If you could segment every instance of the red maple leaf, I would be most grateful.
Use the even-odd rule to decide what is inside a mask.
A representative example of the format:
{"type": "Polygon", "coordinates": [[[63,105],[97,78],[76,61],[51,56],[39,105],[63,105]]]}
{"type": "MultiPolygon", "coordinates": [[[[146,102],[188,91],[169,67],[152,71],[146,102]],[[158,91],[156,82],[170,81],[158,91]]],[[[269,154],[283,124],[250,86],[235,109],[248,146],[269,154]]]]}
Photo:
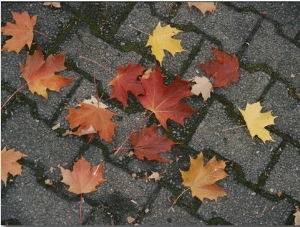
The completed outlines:
{"type": "Polygon", "coordinates": [[[111,98],[115,98],[120,101],[123,105],[124,109],[126,107],[128,96],[128,92],[130,92],[136,96],[144,94],[144,90],[140,80],[139,81],[138,77],[141,76],[146,69],[140,65],[136,65],[132,62],[131,62],[124,68],[121,66],[118,67],[117,76],[108,84],[114,86],[113,90],[111,94],[111,98]]]}
{"type": "Polygon", "coordinates": [[[187,104],[181,103],[180,100],[188,96],[195,95],[190,91],[189,82],[181,80],[179,74],[173,83],[168,86],[164,86],[163,77],[160,70],[156,64],[155,69],[152,73],[151,71],[149,78],[142,78],[141,81],[143,86],[145,90],[145,94],[137,97],[143,106],[145,108],[153,112],[158,120],[167,131],[167,120],[171,119],[177,122],[182,125],[184,125],[184,119],[189,117],[196,112],[187,104]]]}
{"type": "Polygon", "coordinates": [[[238,58],[234,55],[235,56],[230,56],[226,51],[222,52],[213,47],[212,46],[212,51],[213,51],[216,57],[216,59],[207,59],[206,63],[201,63],[200,66],[202,70],[206,72],[207,76],[214,77],[215,79],[213,83],[214,88],[215,87],[220,87],[224,86],[226,89],[233,82],[237,83],[238,80],[240,75],[239,74],[239,63],[238,58]]]}
{"type": "Polygon", "coordinates": [[[161,157],[159,154],[165,152],[169,152],[171,148],[175,143],[170,139],[167,138],[166,135],[158,136],[156,135],[158,128],[158,126],[150,126],[149,128],[145,127],[142,129],[140,133],[133,133],[130,138],[132,146],[133,146],[134,152],[138,159],[143,160],[145,157],[149,160],[155,160],[159,162],[170,162],[166,159],[161,157]]]}

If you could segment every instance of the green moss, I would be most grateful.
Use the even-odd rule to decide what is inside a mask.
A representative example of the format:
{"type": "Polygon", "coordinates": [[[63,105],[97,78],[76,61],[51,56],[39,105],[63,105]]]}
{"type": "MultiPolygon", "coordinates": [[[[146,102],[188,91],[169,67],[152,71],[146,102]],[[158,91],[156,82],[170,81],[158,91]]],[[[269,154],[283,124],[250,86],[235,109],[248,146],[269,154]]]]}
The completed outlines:
{"type": "Polygon", "coordinates": [[[209,220],[207,222],[208,225],[232,225],[231,223],[224,220],[223,218],[219,217],[214,217],[216,218],[212,218],[209,220]]]}

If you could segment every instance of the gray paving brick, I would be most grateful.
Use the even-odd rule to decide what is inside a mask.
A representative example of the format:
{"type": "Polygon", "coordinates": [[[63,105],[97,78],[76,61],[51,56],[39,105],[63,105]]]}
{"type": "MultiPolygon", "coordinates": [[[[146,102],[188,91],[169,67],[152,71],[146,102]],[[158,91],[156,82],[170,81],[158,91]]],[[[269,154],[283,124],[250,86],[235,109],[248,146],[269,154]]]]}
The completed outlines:
{"type": "Polygon", "coordinates": [[[230,9],[226,6],[222,4],[217,4],[217,11],[211,14],[207,14],[204,18],[202,12],[194,8],[189,9],[188,5],[185,2],[180,8],[177,13],[174,19],[173,19],[175,23],[182,24],[191,24],[195,26],[200,30],[203,31],[209,35],[214,37],[222,42],[224,49],[230,52],[237,52],[239,48],[243,45],[250,34],[258,19],[256,15],[249,13],[241,12],[243,13],[238,13],[230,9]]]}
{"type": "Polygon", "coordinates": [[[148,207],[148,211],[140,224],[145,225],[198,225],[202,225],[206,224],[202,221],[194,217],[188,213],[180,207],[176,205],[173,206],[173,210],[171,207],[173,202],[168,199],[172,197],[172,193],[169,191],[163,188],[154,202],[151,207],[148,207]]]}
{"type": "Polygon", "coordinates": [[[300,170],[299,166],[300,158],[300,150],[292,145],[288,145],[288,146],[284,148],[278,162],[275,166],[274,170],[271,173],[266,183],[265,187],[268,191],[273,192],[283,192],[294,197],[295,199],[300,200],[300,194],[299,190],[300,186],[300,180],[299,176],[300,170]],[[279,182],[278,179],[283,179],[279,182]]]}
{"type": "MultiPolygon", "coordinates": [[[[79,202],[69,201],[65,200],[51,191],[44,188],[37,184],[33,171],[24,166],[22,176],[17,176],[13,185],[7,191],[6,195],[1,200],[1,220],[16,219],[23,225],[45,225],[45,223],[48,225],[79,225],[80,221],[79,214],[80,206],[79,202]]],[[[92,207],[85,203],[83,205],[83,214],[88,214],[92,207]]],[[[88,217],[83,216],[83,220],[88,217]]]]}
{"type": "Polygon", "coordinates": [[[272,138],[277,142],[266,142],[265,144],[257,138],[252,139],[246,127],[225,131],[221,131],[224,129],[228,129],[239,125],[232,122],[226,115],[225,110],[223,105],[216,101],[214,101],[207,114],[205,119],[201,122],[193,136],[191,141],[190,146],[199,151],[206,149],[212,149],[225,157],[234,161],[243,167],[243,172],[244,170],[247,179],[255,183],[260,175],[264,170],[270,159],[272,154],[272,150],[276,149],[281,140],[281,138],[271,134],[272,138]]]}
{"type": "Polygon", "coordinates": [[[300,53],[299,49],[293,44],[283,38],[277,34],[274,25],[269,22],[264,21],[261,26],[259,30],[250,44],[242,58],[240,59],[248,64],[266,64],[272,68],[275,72],[279,73],[281,77],[286,79],[296,87],[299,87],[300,83],[300,64],[294,64],[296,63],[300,63],[300,53]]]}
{"type": "Polygon", "coordinates": [[[57,182],[60,178],[60,172],[58,165],[65,167],[77,154],[81,145],[80,139],[74,138],[63,138],[58,136],[52,129],[48,127],[41,121],[34,120],[30,115],[27,107],[21,107],[16,109],[10,119],[3,124],[1,130],[1,139],[2,145],[18,150],[27,155],[29,159],[38,164],[43,166],[47,172],[47,175],[57,182]]]}
{"type": "Polygon", "coordinates": [[[283,84],[278,82],[273,85],[267,94],[262,104],[266,109],[272,110],[272,115],[279,116],[275,120],[275,127],[281,131],[289,135],[298,140],[300,139],[300,133],[299,129],[300,125],[300,102],[289,96],[289,92],[287,87],[283,84]]]}
{"type": "Polygon", "coordinates": [[[273,202],[264,198],[259,195],[256,195],[250,190],[244,186],[234,182],[231,176],[219,183],[220,186],[225,188],[227,195],[226,197],[219,198],[217,203],[207,200],[202,204],[196,213],[206,219],[212,219],[210,218],[220,217],[231,223],[235,225],[284,225],[289,215],[293,208],[294,207],[285,201],[273,202]]]}
{"type": "Polygon", "coordinates": [[[279,24],[280,28],[283,32],[286,35],[292,39],[293,39],[300,30],[300,15],[299,17],[300,4],[297,2],[233,2],[234,5],[241,8],[252,7],[253,7],[260,12],[266,12],[266,13],[265,17],[269,19],[274,20],[279,24]],[[281,10],[284,9],[286,10],[281,10]]]}

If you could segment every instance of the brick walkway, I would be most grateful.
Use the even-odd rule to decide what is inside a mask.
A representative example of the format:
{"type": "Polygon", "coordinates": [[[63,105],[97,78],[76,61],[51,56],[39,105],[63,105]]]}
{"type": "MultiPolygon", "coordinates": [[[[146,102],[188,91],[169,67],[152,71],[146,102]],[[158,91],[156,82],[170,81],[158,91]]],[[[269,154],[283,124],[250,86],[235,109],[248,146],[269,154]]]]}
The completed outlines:
{"type": "MultiPolygon", "coordinates": [[[[31,94],[28,88],[22,89],[6,106],[1,113],[1,147],[15,148],[28,156],[20,161],[24,167],[22,175],[10,179],[6,188],[2,181],[1,218],[2,224],[45,225],[79,225],[79,196],[67,191],[67,186],[61,182],[60,166],[71,169],[74,162],[83,155],[93,165],[104,163],[104,177],[108,180],[100,186],[96,192],[84,195],[83,212],[83,224],[96,225],[116,224],[121,225],[129,224],[128,217],[134,218],[133,224],[158,225],[254,224],[273,225],[294,224],[295,205],[300,207],[300,8],[299,2],[265,2],[217,3],[217,12],[204,16],[195,8],[189,9],[186,2],[159,2],[155,3],[129,2],[82,3],[78,2],[63,3],[60,9],[43,6],[41,2],[25,2],[19,3],[1,2],[1,26],[13,21],[10,10],[17,12],[28,11],[30,16],[38,15],[35,29],[53,37],[50,41],[37,34],[34,35],[33,49],[40,45],[46,55],[66,52],[66,70],[60,74],[77,80],[59,92],[49,92],[49,99],[31,94]],[[119,64],[125,66],[131,62],[139,63],[146,67],[153,67],[154,57],[145,45],[149,36],[130,28],[130,24],[150,34],[160,20],[163,25],[170,24],[184,32],[177,35],[186,51],[172,56],[167,52],[161,68],[167,82],[172,82],[179,72],[185,81],[194,76],[205,76],[204,72],[196,65],[214,57],[210,46],[235,54],[240,60],[241,76],[238,83],[230,85],[228,89],[217,88],[205,104],[199,95],[185,101],[200,112],[185,120],[185,128],[168,120],[169,132],[167,136],[183,144],[174,146],[166,157],[172,160],[170,164],[139,160],[125,152],[113,153],[139,121],[145,117],[145,111],[134,97],[130,97],[125,111],[119,102],[109,98],[111,88],[106,85],[115,77],[97,65],[79,57],[84,56],[100,63],[115,73],[119,64]],[[104,103],[117,115],[113,120],[118,124],[112,145],[96,137],[90,144],[87,137],[61,136],[70,127],[65,118],[68,114],[66,107],[75,107],[78,102],[95,95],[93,79],[95,73],[99,92],[104,103]],[[203,151],[205,162],[216,155],[218,159],[227,161],[227,177],[217,183],[226,190],[228,196],[219,198],[217,203],[209,200],[202,201],[192,197],[190,191],[183,195],[175,206],[170,210],[173,201],[184,189],[179,169],[186,171],[189,167],[189,156],[194,157],[203,151]],[[271,111],[276,118],[274,126],[267,127],[275,141],[264,143],[256,137],[252,139],[246,127],[223,132],[224,129],[242,125],[243,121],[238,109],[257,101],[261,102],[264,111],[271,111]],[[153,171],[161,174],[160,182],[146,179],[153,171]],[[52,179],[52,185],[45,184],[46,179],[52,179]],[[59,122],[60,129],[51,130],[59,122]]],[[[27,48],[18,53],[1,52],[1,99],[2,105],[12,93],[26,82],[20,75],[19,62],[24,64],[27,48]]],[[[149,124],[158,123],[153,116],[149,124]]],[[[2,47],[7,37],[2,36],[2,47]]]]}

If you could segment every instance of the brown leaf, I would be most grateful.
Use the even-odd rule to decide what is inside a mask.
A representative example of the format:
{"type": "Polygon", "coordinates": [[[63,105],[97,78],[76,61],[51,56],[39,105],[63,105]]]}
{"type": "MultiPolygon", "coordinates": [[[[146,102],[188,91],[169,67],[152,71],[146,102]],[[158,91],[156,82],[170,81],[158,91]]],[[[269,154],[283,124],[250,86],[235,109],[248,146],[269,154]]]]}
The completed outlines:
{"type": "Polygon", "coordinates": [[[62,182],[70,186],[67,190],[75,194],[88,193],[98,190],[95,188],[107,180],[103,178],[104,169],[103,171],[103,164],[100,164],[91,168],[91,164],[83,157],[81,157],[78,161],[74,163],[73,167],[73,171],[68,170],[61,167],[60,168],[63,177],[62,182]]]}
{"type": "Polygon", "coordinates": [[[196,2],[192,1],[194,2],[188,2],[188,5],[190,8],[194,6],[195,7],[201,11],[204,16],[205,16],[206,11],[207,12],[211,12],[212,13],[216,11],[216,6],[214,2],[196,2]]]}
{"type": "Polygon", "coordinates": [[[16,23],[14,24],[7,22],[5,26],[1,28],[2,33],[7,36],[12,36],[12,38],[6,41],[5,45],[3,46],[2,51],[7,51],[9,52],[14,51],[18,54],[22,48],[23,48],[26,44],[30,50],[33,38],[33,28],[36,24],[37,16],[30,17],[27,11],[26,11],[22,13],[14,12],[12,10],[13,19],[14,19],[16,23]]]}
{"type": "Polygon", "coordinates": [[[80,108],[68,108],[70,114],[65,118],[69,121],[71,129],[79,128],[73,133],[78,136],[87,135],[91,134],[96,133],[104,140],[111,143],[114,135],[114,130],[117,125],[116,123],[112,121],[112,117],[116,115],[116,114],[108,110],[106,110],[107,106],[100,102],[93,96],[89,100],[85,100],[79,104],[80,108]]]}
{"type": "Polygon", "coordinates": [[[167,131],[167,120],[171,119],[184,126],[184,119],[189,117],[196,112],[187,104],[181,103],[180,100],[186,97],[194,95],[190,90],[189,82],[181,80],[179,74],[173,83],[168,86],[164,86],[163,77],[160,70],[156,64],[154,71],[150,73],[150,77],[146,79],[142,77],[141,81],[145,90],[145,94],[137,97],[143,106],[145,108],[153,112],[158,120],[167,131]]]}
{"type": "Polygon", "coordinates": [[[239,74],[239,63],[238,58],[234,55],[235,56],[230,56],[227,52],[223,52],[216,49],[216,48],[212,47],[212,51],[213,51],[216,57],[216,59],[208,59],[205,64],[201,63],[200,66],[202,70],[206,72],[207,76],[214,77],[215,81],[214,79],[213,86],[216,87],[220,87],[224,86],[226,89],[233,82],[237,83],[239,79],[240,75],[239,74]]]}
{"type": "Polygon", "coordinates": [[[59,75],[54,74],[67,68],[64,66],[65,58],[66,53],[59,54],[55,56],[50,54],[45,61],[42,51],[39,46],[32,56],[27,54],[26,64],[24,65],[20,64],[20,68],[23,78],[27,81],[30,91],[34,94],[35,92],[40,95],[47,99],[48,98],[47,89],[59,92],[61,88],[69,84],[75,80],[70,78],[65,78],[59,75]]]}
{"type": "Polygon", "coordinates": [[[44,2],[43,5],[52,7],[57,8],[61,8],[61,6],[60,2],[56,2],[52,1],[54,2],[44,2]]]}
{"type": "Polygon", "coordinates": [[[124,68],[121,66],[118,67],[117,75],[116,76],[109,84],[109,85],[113,86],[113,90],[111,94],[111,98],[115,98],[120,101],[123,105],[124,109],[125,109],[127,102],[128,96],[128,92],[130,92],[136,96],[144,94],[145,92],[141,83],[141,82],[138,77],[141,76],[146,69],[139,64],[135,65],[132,61],[124,68]]]}
{"type": "Polygon", "coordinates": [[[145,127],[142,129],[140,133],[133,133],[130,138],[132,146],[133,146],[134,152],[138,159],[143,160],[145,157],[149,160],[155,160],[159,162],[168,162],[168,160],[164,158],[162,158],[159,154],[164,152],[168,152],[172,149],[171,148],[175,143],[171,140],[166,137],[166,135],[161,136],[157,136],[156,134],[158,129],[158,126],[150,126],[149,128],[145,127]]]}
{"type": "Polygon", "coordinates": [[[202,155],[202,151],[195,160],[190,157],[190,168],[188,171],[184,171],[180,170],[181,172],[183,181],[182,184],[190,188],[192,192],[192,196],[196,196],[198,198],[203,202],[204,198],[206,198],[217,201],[217,198],[227,195],[224,189],[219,187],[215,182],[224,178],[229,175],[224,171],[226,165],[224,161],[217,161],[215,157],[209,160],[207,164],[204,167],[203,153],[202,155]]]}
{"type": "Polygon", "coordinates": [[[4,183],[6,187],[6,185],[9,172],[12,176],[21,175],[22,171],[22,167],[17,161],[22,158],[27,156],[19,151],[15,151],[15,149],[11,149],[7,150],[6,147],[4,147],[1,153],[1,179],[4,183]]]}

